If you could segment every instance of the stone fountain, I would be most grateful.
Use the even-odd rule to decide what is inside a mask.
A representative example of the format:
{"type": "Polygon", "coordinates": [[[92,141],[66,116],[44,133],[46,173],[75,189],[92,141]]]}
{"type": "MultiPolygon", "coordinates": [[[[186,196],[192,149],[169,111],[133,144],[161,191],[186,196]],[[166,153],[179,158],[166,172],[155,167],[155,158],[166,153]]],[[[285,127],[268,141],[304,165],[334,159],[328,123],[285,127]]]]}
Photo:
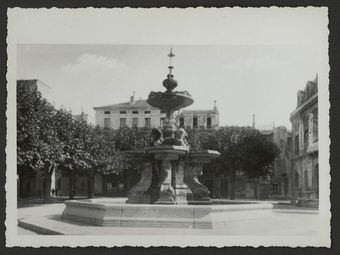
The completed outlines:
{"type": "Polygon", "coordinates": [[[253,218],[257,216],[262,217],[271,211],[272,205],[253,203],[237,203],[216,205],[211,202],[209,190],[197,179],[202,173],[203,166],[221,154],[217,151],[207,150],[192,153],[186,139],[188,133],[182,128],[177,128],[174,113],[179,110],[192,104],[193,100],[190,94],[185,91],[175,91],[177,84],[173,74],[172,58],[175,56],[171,50],[169,56],[170,60],[169,73],[163,82],[166,92],[150,92],[147,102],[151,105],[158,108],[166,113],[166,118],[163,129],[153,130],[152,137],[152,146],[138,151],[122,151],[123,160],[132,161],[142,166],[141,179],[129,192],[127,201],[120,203],[112,199],[91,199],[79,201],[65,201],[66,207],[61,218],[68,220],[84,222],[96,225],[122,227],[154,227],[203,228],[224,227],[227,222],[231,220],[253,218]]]}
{"type": "Polygon", "coordinates": [[[174,79],[172,61],[174,55],[171,50],[169,56],[170,60],[169,73],[163,82],[163,86],[166,88],[166,92],[151,92],[147,101],[150,105],[160,109],[166,113],[166,119],[162,130],[154,130],[152,136],[153,142],[153,146],[145,149],[144,151],[126,151],[122,153],[126,160],[139,161],[141,165],[145,164],[140,181],[135,187],[130,190],[127,203],[138,204],[186,204],[190,203],[203,204],[210,204],[210,192],[204,185],[199,182],[198,176],[202,174],[202,169],[204,165],[221,154],[216,151],[208,150],[194,153],[190,151],[186,138],[187,134],[185,130],[177,127],[174,113],[179,110],[192,104],[193,100],[190,94],[186,91],[173,91],[177,86],[177,81],[174,79]]]}

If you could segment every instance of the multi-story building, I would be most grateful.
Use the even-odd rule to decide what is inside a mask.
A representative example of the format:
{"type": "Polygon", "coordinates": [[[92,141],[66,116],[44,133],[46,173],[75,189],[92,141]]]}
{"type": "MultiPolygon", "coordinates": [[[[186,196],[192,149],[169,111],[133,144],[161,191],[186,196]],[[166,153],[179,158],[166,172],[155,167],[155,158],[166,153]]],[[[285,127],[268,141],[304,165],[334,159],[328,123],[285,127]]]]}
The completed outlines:
{"type": "Polygon", "coordinates": [[[95,113],[95,118],[96,124],[102,127],[109,128],[117,129],[124,126],[133,127],[157,127],[163,126],[165,118],[165,112],[161,111],[157,108],[150,106],[146,101],[141,99],[136,100],[134,95],[130,97],[130,101],[122,103],[104,106],[98,107],[94,107],[95,113]]]}
{"type": "Polygon", "coordinates": [[[219,113],[215,100],[215,104],[213,109],[209,110],[182,110],[178,116],[178,124],[180,127],[187,128],[217,128],[219,125],[219,113]]]}
{"type": "MultiPolygon", "coordinates": [[[[98,107],[94,107],[96,124],[102,127],[117,129],[124,126],[133,127],[153,127],[158,128],[163,126],[166,117],[165,113],[157,108],[151,106],[146,102],[148,101],[140,99],[136,101],[134,95],[130,97],[130,101],[122,103],[98,107]]],[[[181,127],[198,128],[211,128],[218,127],[219,123],[219,114],[215,103],[213,110],[183,110],[177,114],[177,125],[181,127]]]]}
{"type": "Polygon", "coordinates": [[[312,81],[308,81],[303,91],[298,91],[297,96],[297,106],[290,116],[290,120],[292,124],[292,145],[293,149],[292,154],[293,154],[291,178],[292,178],[292,183],[291,187],[292,197],[297,200],[304,201],[312,200],[317,201],[319,194],[319,175],[318,152],[318,80],[317,77],[312,81]]]}

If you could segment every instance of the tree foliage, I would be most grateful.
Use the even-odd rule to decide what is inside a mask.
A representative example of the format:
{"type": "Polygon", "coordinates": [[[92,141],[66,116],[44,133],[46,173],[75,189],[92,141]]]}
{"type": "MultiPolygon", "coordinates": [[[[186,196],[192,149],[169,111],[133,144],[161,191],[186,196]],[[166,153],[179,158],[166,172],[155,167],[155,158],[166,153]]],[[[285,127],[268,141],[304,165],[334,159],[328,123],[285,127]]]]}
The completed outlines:
{"type": "Polygon", "coordinates": [[[231,198],[234,199],[235,195],[235,176],[237,172],[252,178],[264,177],[270,174],[271,167],[275,159],[279,155],[279,150],[275,144],[271,141],[266,140],[259,132],[259,131],[249,127],[232,127],[222,127],[216,130],[200,130],[194,129],[188,130],[188,141],[193,151],[209,149],[217,150],[221,153],[220,157],[205,166],[204,173],[207,175],[223,175],[228,176],[232,186],[231,191],[231,198]]]}
{"type": "Polygon", "coordinates": [[[50,192],[51,175],[56,168],[60,169],[64,176],[69,177],[70,183],[69,191],[70,198],[74,197],[73,186],[77,176],[88,176],[89,196],[92,196],[94,176],[97,173],[104,175],[115,174],[119,174],[129,167],[125,162],[121,161],[119,156],[120,151],[146,148],[150,143],[150,129],[144,128],[138,129],[125,127],[118,130],[96,127],[92,126],[81,120],[76,119],[68,112],[62,109],[58,110],[40,96],[39,92],[30,90],[27,86],[18,84],[17,90],[17,162],[18,174],[24,176],[28,169],[41,173],[44,177],[47,183],[47,190],[43,192],[48,196],[50,192]]]}
{"type": "MultiPolygon", "coordinates": [[[[17,156],[18,174],[25,177],[25,169],[30,169],[42,172],[43,180],[47,186],[50,186],[50,176],[57,167],[58,161],[62,154],[62,150],[59,138],[54,129],[56,112],[53,106],[41,97],[40,93],[30,91],[28,87],[22,85],[18,85],[17,90],[17,156]]],[[[43,190],[44,195],[47,195],[48,190],[43,190]]]]}
{"type": "Polygon", "coordinates": [[[263,176],[266,175],[269,168],[279,153],[278,149],[274,143],[265,139],[259,132],[259,131],[249,127],[232,127],[222,127],[216,130],[198,129],[192,129],[188,130],[188,143],[189,141],[191,151],[197,151],[209,149],[219,151],[222,155],[213,163],[218,163],[217,172],[227,174],[231,171],[239,171],[251,177],[263,176]]]}

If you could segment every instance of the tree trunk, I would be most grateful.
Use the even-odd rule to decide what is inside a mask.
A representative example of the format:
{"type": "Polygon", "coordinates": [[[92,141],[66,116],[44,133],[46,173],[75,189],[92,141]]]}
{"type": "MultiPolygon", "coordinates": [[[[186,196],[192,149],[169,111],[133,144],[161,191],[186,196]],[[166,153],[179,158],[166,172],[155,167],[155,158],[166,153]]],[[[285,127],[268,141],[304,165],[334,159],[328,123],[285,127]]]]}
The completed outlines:
{"type": "Polygon", "coordinates": [[[74,197],[74,174],[71,172],[69,175],[69,199],[73,199],[74,197]]]}
{"type": "Polygon", "coordinates": [[[53,171],[51,172],[50,173],[48,169],[44,169],[43,177],[44,175],[43,182],[43,187],[42,194],[45,201],[51,197],[51,193],[52,175],[53,171]]]}
{"type": "Polygon", "coordinates": [[[256,178],[257,192],[257,200],[260,200],[260,188],[259,181],[259,177],[256,178]]]}
{"type": "Polygon", "coordinates": [[[231,182],[230,184],[231,190],[230,194],[231,200],[235,200],[235,179],[236,173],[233,169],[231,172],[231,182]]]}
{"type": "Polygon", "coordinates": [[[50,176],[46,178],[44,182],[45,182],[44,188],[46,189],[43,191],[44,197],[44,199],[49,199],[51,196],[51,181],[50,176]]]}
{"type": "Polygon", "coordinates": [[[87,188],[88,186],[88,198],[93,198],[94,194],[94,180],[95,174],[88,174],[87,177],[88,183],[87,188]]]}

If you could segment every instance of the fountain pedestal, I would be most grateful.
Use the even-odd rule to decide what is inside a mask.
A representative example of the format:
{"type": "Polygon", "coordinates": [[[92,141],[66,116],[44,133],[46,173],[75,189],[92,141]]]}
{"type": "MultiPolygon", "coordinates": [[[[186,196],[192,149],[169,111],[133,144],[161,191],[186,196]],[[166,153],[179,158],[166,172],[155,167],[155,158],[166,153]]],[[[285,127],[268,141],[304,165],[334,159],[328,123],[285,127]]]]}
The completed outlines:
{"type": "Polygon", "coordinates": [[[158,145],[160,146],[155,146],[147,149],[147,153],[154,156],[154,160],[158,160],[161,162],[159,184],[160,192],[158,200],[157,199],[156,204],[176,204],[176,193],[174,188],[178,188],[173,184],[173,173],[176,177],[175,168],[175,163],[179,160],[180,156],[185,155],[190,149],[186,146],[162,145],[158,145]]]}
{"type": "Polygon", "coordinates": [[[180,161],[176,163],[175,172],[175,190],[176,200],[176,204],[188,204],[188,200],[187,193],[188,187],[185,183],[184,181],[185,171],[185,163],[184,161],[180,161]]]}
{"type": "Polygon", "coordinates": [[[202,174],[203,166],[208,163],[213,159],[219,156],[218,151],[208,150],[197,152],[189,152],[189,146],[158,145],[153,147],[147,148],[146,151],[126,151],[122,153],[125,159],[134,161],[143,167],[140,180],[129,192],[127,203],[134,204],[146,204],[150,203],[163,204],[211,204],[210,193],[208,189],[197,179],[202,174]],[[192,193],[192,198],[188,199],[188,192],[192,193]]]}

